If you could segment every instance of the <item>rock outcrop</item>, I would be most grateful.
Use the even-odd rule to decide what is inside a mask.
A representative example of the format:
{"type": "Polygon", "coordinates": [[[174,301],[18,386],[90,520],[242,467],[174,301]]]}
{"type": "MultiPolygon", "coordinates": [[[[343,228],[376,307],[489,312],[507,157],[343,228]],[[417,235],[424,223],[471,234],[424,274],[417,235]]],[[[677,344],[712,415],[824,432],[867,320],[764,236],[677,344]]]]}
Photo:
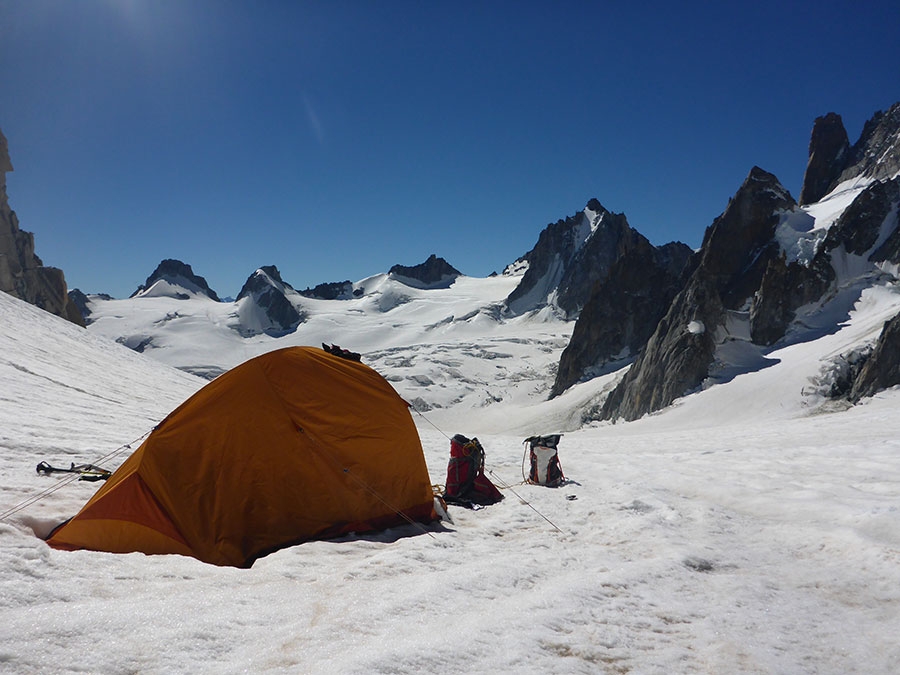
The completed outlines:
{"type": "Polygon", "coordinates": [[[44,266],[40,258],[35,254],[33,234],[20,229],[16,213],[9,207],[6,183],[6,173],[12,171],[13,167],[9,156],[7,140],[0,131],[0,290],[81,326],[86,325],[76,306],[69,301],[64,273],[58,268],[44,266]]]}
{"type": "Polygon", "coordinates": [[[785,255],[781,255],[777,258],[770,260],[759,289],[753,299],[749,313],[751,341],[759,345],[772,345],[784,336],[790,324],[794,319],[798,308],[820,299],[835,280],[836,276],[827,256],[817,255],[809,266],[793,261],[787,264],[785,255]]]}
{"type": "Polygon", "coordinates": [[[431,289],[448,287],[462,274],[444,259],[431,254],[426,261],[415,266],[394,265],[389,271],[390,276],[400,282],[413,287],[431,289]]]}
{"type": "Polygon", "coordinates": [[[299,292],[302,296],[311,298],[329,300],[343,300],[353,298],[353,285],[351,281],[347,280],[340,282],[328,282],[319,284],[312,288],[308,288],[299,292]]]}
{"type": "Polygon", "coordinates": [[[138,289],[130,297],[164,296],[185,299],[195,295],[205,296],[217,302],[221,301],[218,295],[209,286],[204,277],[195,274],[190,265],[176,259],[165,259],[158,265],[156,269],[138,289]]]}
{"type": "Polygon", "coordinates": [[[850,401],[857,402],[862,398],[871,396],[880,391],[890,387],[900,385],[900,313],[892,319],[885,323],[881,334],[873,351],[866,361],[855,380],[849,395],[850,401]]]}
{"type": "Polygon", "coordinates": [[[894,244],[889,242],[892,236],[896,237],[897,221],[896,214],[900,198],[900,177],[891,180],[879,181],[871,184],[854,199],[828,231],[822,246],[822,252],[829,252],[841,246],[846,252],[853,255],[864,255],[871,252],[873,261],[883,261],[892,259],[891,250],[894,244]],[[889,235],[877,252],[872,250],[886,234],[889,235]],[[886,226],[892,229],[891,233],[883,232],[886,226]]]}

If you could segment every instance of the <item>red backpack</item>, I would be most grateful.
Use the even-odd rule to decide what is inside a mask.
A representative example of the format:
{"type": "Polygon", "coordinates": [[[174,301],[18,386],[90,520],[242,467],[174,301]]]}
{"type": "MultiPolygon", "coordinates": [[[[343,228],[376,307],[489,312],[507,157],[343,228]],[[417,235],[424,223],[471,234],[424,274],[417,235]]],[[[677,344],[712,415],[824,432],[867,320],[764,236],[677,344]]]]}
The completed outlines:
{"type": "Polygon", "coordinates": [[[503,495],[484,474],[484,450],[477,438],[470,439],[457,433],[451,440],[445,492],[443,496],[447,503],[468,506],[493,504],[503,499],[503,495]]]}

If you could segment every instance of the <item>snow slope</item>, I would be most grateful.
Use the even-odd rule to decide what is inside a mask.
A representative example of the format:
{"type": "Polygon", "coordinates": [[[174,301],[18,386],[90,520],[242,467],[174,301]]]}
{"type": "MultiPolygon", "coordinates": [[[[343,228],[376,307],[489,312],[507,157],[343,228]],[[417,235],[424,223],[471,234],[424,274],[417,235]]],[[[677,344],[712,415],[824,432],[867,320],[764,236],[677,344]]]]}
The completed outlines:
{"type": "Polygon", "coordinates": [[[510,291],[510,278],[460,279],[449,289],[420,292],[379,277],[367,281],[377,292],[355,301],[311,301],[308,324],[290,338],[244,340],[227,327],[229,304],[142,297],[129,306],[106,303],[107,318],[116,313],[156,345],[137,355],[103,336],[103,317],[89,333],[0,293],[0,512],[54,489],[41,499],[2,518],[0,529],[0,672],[75,672],[224,673],[236,672],[444,673],[894,673],[900,658],[900,420],[900,390],[887,391],[849,410],[836,411],[817,396],[815,381],[834,355],[876,337],[882,321],[900,309],[896,288],[866,290],[837,329],[764,355],[773,364],[680,399],[672,408],[634,423],[581,426],[580,413],[613,384],[616,374],[577,385],[553,401],[544,400],[571,326],[540,315],[500,321],[490,308],[510,291]],[[186,557],[54,551],[36,536],[77,511],[97,485],[35,474],[36,462],[120,464],[129,452],[120,446],[134,441],[204,382],[159,360],[219,368],[289,343],[335,342],[357,350],[423,412],[415,415],[433,483],[444,483],[449,434],[478,435],[487,451],[487,467],[508,498],[477,512],[452,509],[454,522],[435,525],[427,536],[412,525],[369,536],[305,544],[271,554],[247,570],[216,568],[186,557]],[[564,430],[560,459],[570,482],[558,490],[520,484],[525,436],[564,430]],[[162,315],[171,330],[145,334],[162,315]]]}
{"type": "Polygon", "coordinates": [[[197,374],[214,376],[254,356],[282,346],[336,344],[366,354],[366,360],[394,383],[404,383],[405,392],[422,409],[464,405],[459,409],[476,408],[502,400],[546,397],[548,373],[551,378],[574,325],[559,320],[549,312],[513,318],[501,318],[500,304],[520,280],[520,276],[500,276],[481,279],[460,276],[449,288],[419,289],[405,285],[385,273],[356,282],[355,287],[364,291],[361,297],[348,300],[300,299],[305,319],[294,332],[278,337],[262,334],[243,338],[239,313],[248,311],[241,303],[218,303],[204,297],[185,301],[172,297],[145,297],[122,300],[93,300],[90,332],[137,348],[153,359],[197,374]],[[484,378],[478,363],[490,358],[494,366],[484,378]]]}

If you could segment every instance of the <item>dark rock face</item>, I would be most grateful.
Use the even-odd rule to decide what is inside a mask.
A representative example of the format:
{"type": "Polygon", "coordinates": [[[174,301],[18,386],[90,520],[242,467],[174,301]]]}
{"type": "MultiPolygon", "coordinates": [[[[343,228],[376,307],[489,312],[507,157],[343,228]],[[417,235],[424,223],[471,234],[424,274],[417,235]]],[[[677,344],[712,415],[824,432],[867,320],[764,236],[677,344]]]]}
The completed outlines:
{"type": "Polygon", "coordinates": [[[700,267],[703,274],[712,276],[725,308],[738,309],[758,288],[770,260],[779,254],[778,247],[773,239],[781,214],[794,208],[797,204],[774,175],[754,167],[722,215],[718,217],[706,231],[701,249],[700,267]]]}
{"type": "Polygon", "coordinates": [[[569,319],[578,315],[590,296],[594,284],[606,278],[613,264],[636,246],[644,237],[630,227],[624,214],[607,213],[603,216],[597,229],[594,233],[576,253],[559,284],[557,303],[569,319]]]}
{"type": "Polygon", "coordinates": [[[68,292],[69,301],[70,300],[78,310],[85,322],[85,325],[89,323],[88,318],[92,312],[89,306],[89,298],[79,289],[73,289],[68,292]]]}
{"type": "Polygon", "coordinates": [[[341,282],[330,282],[319,284],[313,288],[308,288],[299,292],[302,296],[312,298],[328,300],[343,299],[348,299],[353,297],[353,284],[348,280],[341,282]]]}
{"type": "Polygon", "coordinates": [[[813,203],[821,199],[844,169],[850,155],[850,143],[840,115],[832,112],[815,120],[809,145],[809,158],[798,202],[802,205],[813,203]]]}
{"type": "Polygon", "coordinates": [[[550,297],[555,293],[557,306],[570,318],[576,317],[588,299],[595,284],[606,277],[613,263],[635,246],[641,236],[629,226],[624,215],[610,213],[595,199],[591,199],[583,211],[547,226],[541,233],[536,246],[518,261],[528,262],[528,268],[519,284],[505,301],[511,313],[520,314],[546,305],[550,297]]]}
{"type": "Polygon", "coordinates": [[[90,318],[93,313],[91,306],[92,297],[104,301],[113,300],[112,296],[104,293],[98,294],[93,294],[90,297],[77,288],[69,291],[69,300],[78,310],[83,318],[86,325],[89,325],[94,321],[90,318]]]}
{"type": "Polygon", "coordinates": [[[645,347],[619,384],[607,398],[600,413],[601,419],[617,419],[634,420],[649,412],[659,410],[669,405],[677,398],[698,387],[706,377],[716,349],[715,329],[724,323],[725,311],[712,277],[695,273],[689,285],[677,295],[664,318],[660,321],[645,347]]]}
{"type": "Polygon", "coordinates": [[[781,255],[773,236],[782,213],[795,207],[794,200],[773,175],[754,167],[726,209],[706,231],[696,266],[649,339],[643,351],[606,401],[601,411],[601,418],[632,420],[669,405],[676,398],[698,387],[707,376],[715,355],[716,333],[725,323],[727,310],[742,309],[756,292],[771,262],[781,255]]]}
{"type": "Polygon", "coordinates": [[[0,131],[0,290],[83,327],[84,321],[76,306],[69,302],[66,283],[63,271],[53,267],[45,267],[34,251],[34,234],[20,230],[17,216],[9,206],[6,185],[6,173],[13,170],[5,137],[0,131]]]}
{"type": "Polygon", "coordinates": [[[602,373],[604,366],[634,357],[650,337],[681,286],[683,273],[693,253],[685,244],[675,243],[656,248],[640,235],[634,247],[613,263],[606,278],[596,284],[575,325],[570,343],[563,352],[550,396],[555,397],[580,380],[602,373]]]}
{"type": "Polygon", "coordinates": [[[694,258],[694,251],[688,246],[680,242],[672,242],[655,248],[655,258],[657,263],[670,275],[678,277],[682,277],[694,258]]]}
{"type": "MultiPolygon", "coordinates": [[[[164,259],[156,269],[138,289],[130,297],[135,297],[148,289],[159,280],[163,280],[177,286],[181,286],[189,290],[194,290],[209,297],[216,302],[220,302],[220,298],[208,285],[204,277],[194,274],[190,265],[174,259],[164,259]]],[[[188,298],[187,294],[179,297],[188,298]]]]}
{"type": "MultiPolygon", "coordinates": [[[[893,214],[897,214],[900,206],[900,175],[890,181],[873,185],[869,189],[877,192],[871,203],[870,217],[876,218],[883,213],[885,220],[893,214]]],[[[900,264],[900,219],[895,215],[894,229],[869,257],[869,261],[876,263],[885,263],[900,264]]],[[[898,153],[900,155],[900,147],[897,147],[898,153]]]]}
{"type": "Polygon", "coordinates": [[[772,345],[784,336],[799,307],[817,300],[822,297],[836,278],[834,271],[827,256],[818,254],[808,267],[796,262],[787,264],[783,255],[775,259],[770,260],[759,289],[753,299],[750,311],[750,329],[751,339],[755,344],[772,345]]]}
{"type": "Polygon", "coordinates": [[[869,258],[870,262],[877,263],[888,262],[894,264],[900,264],[900,223],[898,226],[877,249],[873,252],[869,258]]]}
{"type": "Polygon", "coordinates": [[[279,272],[275,266],[265,266],[260,268],[246,281],[237,297],[237,301],[250,297],[263,311],[276,332],[280,332],[293,330],[305,318],[290,301],[286,296],[286,292],[294,290],[290,285],[283,281],[279,272]]]}
{"type": "Polygon", "coordinates": [[[389,274],[405,284],[410,280],[417,283],[411,284],[417,286],[421,285],[426,287],[433,288],[440,286],[448,286],[462,274],[444,259],[432,254],[425,262],[415,266],[409,266],[395,265],[389,270],[389,274]]]}
{"type": "Polygon", "coordinates": [[[885,324],[874,350],[866,361],[854,382],[849,397],[851,401],[857,402],[862,398],[871,396],[880,391],[900,384],[900,313],[885,324]]]}
{"type": "Polygon", "coordinates": [[[900,178],[894,180],[874,183],[860,193],[829,230],[823,245],[824,250],[829,251],[842,245],[849,254],[862,255],[868,252],[876,243],[884,222],[900,200],[900,178]]]}
{"type": "Polygon", "coordinates": [[[859,176],[881,180],[893,177],[900,169],[900,102],[893,104],[887,112],[878,112],[865,124],[859,140],[853,145],[845,168],[831,186],[831,189],[841,182],[859,176]]]}

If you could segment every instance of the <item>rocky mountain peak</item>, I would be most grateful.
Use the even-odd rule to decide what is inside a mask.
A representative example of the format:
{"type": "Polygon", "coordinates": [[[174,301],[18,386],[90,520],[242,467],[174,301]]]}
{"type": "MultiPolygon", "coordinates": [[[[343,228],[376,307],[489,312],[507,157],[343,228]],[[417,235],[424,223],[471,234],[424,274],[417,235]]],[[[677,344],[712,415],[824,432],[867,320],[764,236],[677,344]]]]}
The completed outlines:
{"type": "Polygon", "coordinates": [[[246,297],[274,288],[283,293],[287,290],[295,290],[283,280],[279,271],[276,266],[272,265],[259,267],[253,274],[252,273],[242,287],[236,299],[240,300],[246,297]]]}
{"type": "Polygon", "coordinates": [[[594,212],[598,214],[608,213],[607,209],[595,198],[591,198],[586,205],[586,209],[590,211],[594,212]]]}
{"type": "Polygon", "coordinates": [[[735,309],[745,302],[759,286],[769,258],[776,254],[777,246],[772,239],[782,214],[796,207],[795,201],[774,175],[754,166],[743,183],[724,211],[706,231],[701,249],[701,266],[706,274],[714,278],[726,307],[735,309]]]}
{"type": "Polygon", "coordinates": [[[204,277],[195,274],[190,265],[175,259],[164,259],[144,283],[129,297],[145,297],[151,295],[160,295],[186,299],[194,295],[203,295],[217,302],[221,301],[217,294],[209,286],[204,277]]]}
{"type": "Polygon", "coordinates": [[[831,112],[815,120],[809,144],[809,158],[799,199],[801,206],[818,201],[827,194],[830,187],[840,175],[846,165],[850,152],[850,143],[840,115],[831,112]]]}
{"type": "Polygon", "coordinates": [[[568,318],[577,317],[588,298],[595,283],[605,278],[612,264],[634,246],[642,236],[630,227],[624,214],[611,213],[596,199],[591,199],[583,210],[573,215],[550,224],[542,231],[534,248],[516,262],[515,266],[527,266],[521,281],[506,300],[507,309],[514,314],[521,314],[553,303],[568,318]]]}
{"type": "Polygon", "coordinates": [[[236,301],[240,305],[237,313],[240,319],[239,330],[245,335],[264,333],[277,336],[294,330],[305,318],[305,314],[301,312],[289,296],[299,296],[293,287],[282,279],[277,267],[271,265],[258,268],[244,283],[236,301]]]}
{"type": "Polygon", "coordinates": [[[858,176],[879,180],[892,178],[900,172],[900,101],[884,112],[879,111],[865,124],[859,140],[852,147],[847,167],[835,182],[837,183],[858,176]]]}
{"type": "Polygon", "coordinates": [[[431,254],[425,262],[412,266],[395,265],[388,270],[390,276],[405,284],[419,288],[436,288],[449,286],[461,273],[444,259],[431,254]]]}

